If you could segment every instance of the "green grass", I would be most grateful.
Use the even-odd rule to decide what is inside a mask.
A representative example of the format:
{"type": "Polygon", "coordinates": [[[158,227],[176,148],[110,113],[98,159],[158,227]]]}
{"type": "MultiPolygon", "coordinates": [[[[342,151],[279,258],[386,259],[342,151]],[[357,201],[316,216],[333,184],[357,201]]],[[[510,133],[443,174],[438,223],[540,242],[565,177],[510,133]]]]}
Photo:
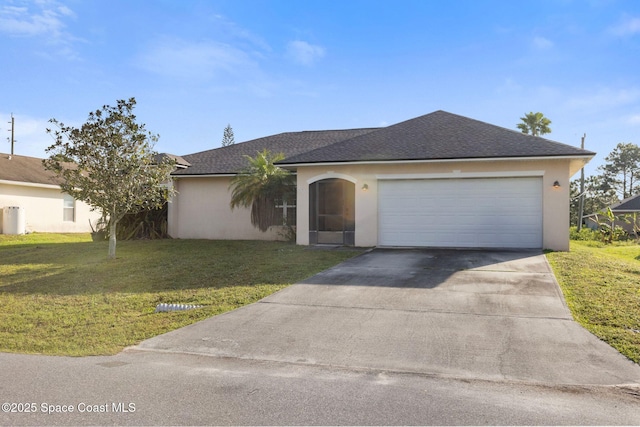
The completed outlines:
{"type": "Polygon", "coordinates": [[[0,236],[0,351],[74,356],[114,354],[143,340],[253,302],[357,254],[358,250],[336,251],[315,250],[280,242],[185,240],[158,240],[118,242],[116,260],[107,260],[107,242],[93,243],[88,234],[34,234],[24,236],[0,236]],[[180,303],[202,305],[206,307],[182,312],[153,313],[158,303],[180,303]]]}
{"type": "Polygon", "coordinates": [[[626,243],[607,245],[592,241],[571,241],[571,252],[549,252],[547,256],[559,282],[568,305],[576,321],[636,363],[640,363],[640,246],[626,243]]]}

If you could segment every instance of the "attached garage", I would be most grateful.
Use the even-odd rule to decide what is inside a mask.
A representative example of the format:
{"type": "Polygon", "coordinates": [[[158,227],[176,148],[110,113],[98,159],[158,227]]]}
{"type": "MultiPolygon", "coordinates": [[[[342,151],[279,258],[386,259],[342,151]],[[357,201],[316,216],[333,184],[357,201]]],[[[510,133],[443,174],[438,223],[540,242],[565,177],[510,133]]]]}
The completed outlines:
{"type": "Polygon", "coordinates": [[[409,246],[487,248],[541,248],[543,231],[542,216],[542,177],[503,177],[497,178],[380,180],[378,186],[378,232],[379,244],[383,246],[409,246]]]}
{"type": "Polygon", "coordinates": [[[569,250],[569,220],[570,178],[596,154],[586,150],[443,111],[435,112],[380,128],[287,132],[184,156],[184,167],[172,173],[179,193],[169,205],[169,233],[175,238],[246,239],[274,239],[282,234],[282,228],[278,222],[266,234],[250,226],[250,208],[231,211],[229,181],[248,166],[247,159],[264,150],[285,155],[276,165],[296,173],[296,242],[300,245],[338,244],[362,247],[389,246],[409,246],[467,248],[529,248],[559,250],[569,250]]]}

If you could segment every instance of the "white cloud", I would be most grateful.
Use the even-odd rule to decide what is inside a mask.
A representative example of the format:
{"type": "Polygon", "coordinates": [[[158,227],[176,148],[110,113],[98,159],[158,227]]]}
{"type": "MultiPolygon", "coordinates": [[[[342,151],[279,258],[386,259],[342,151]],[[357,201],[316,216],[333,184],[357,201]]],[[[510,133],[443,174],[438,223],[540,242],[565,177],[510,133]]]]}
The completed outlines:
{"type": "Polygon", "coordinates": [[[4,33],[14,37],[40,37],[49,45],[56,46],[58,54],[75,59],[76,55],[71,46],[73,42],[78,40],[67,31],[66,19],[75,18],[75,14],[71,9],[55,0],[19,0],[0,6],[0,33],[4,33]]]}
{"type": "Polygon", "coordinates": [[[627,118],[627,123],[633,126],[639,126],[640,124],[640,114],[634,114],[636,115],[632,115],[627,118]]]}
{"type": "Polygon", "coordinates": [[[567,100],[567,107],[575,109],[598,110],[608,108],[614,108],[631,104],[640,101],[640,89],[636,88],[615,89],[604,87],[591,92],[572,97],[567,100]]]}
{"type": "Polygon", "coordinates": [[[539,36],[537,36],[533,38],[532,42],[532,46],[536,49],[540,50],[544,50],[552,48],[555,44],[550,40],[546,38],[539,36]]]}
{"type": "Polygon", "coordinates": [[[506,77],[500,86],[497,87],[497,92],[500,93],[509,93],[520,92],[523,88],[517,81],[510,77],[506,77]]]}
{"type": "Polygon", "coordinates": [[[159,74],[171,77],[190,79],[207,80],[213,77],[220,71],[227,72],[239,71],[244,67],[250,67],[254,65],[250,56],[243,51],[228,44],[212,41],[205,41],[195,42],[173,38],[163,38],[152,45],[139,59],[139,65],[146,70],[159,74]]]}
{"type": "Polygon", "coordinates": [[[63,18],[72,17],[76,17],[71,9],[54,1],[37,1],[32,3],[28,2],[20,2],[21,6],[4,5],[0,10],[0,31],[15,36],[36,36],[43,35],[57,38],[63,37],[66,26],[63,18]]]}
{"type": "Polygon", "coordinates": [[[612,34],[619,36],[627,36],[636,34],[640,32],[640,17],[627,16],[622,19],[620,23],[610,29],[612,34]]]}
{"type": "Polygon", "coordinates": [[[310,66],[325,55],[325,49],[320,46],[310,44],[304,41],[297,40],[290,42],[287,46],[287,54],[293,61],[302,65],[310,66]]]}
{"type": "Polygon", "coordinates": [[[270,52],[271,48],[263,38],[240,26],[234,22],[221,15],[214,15],[212,18],[212,25],[213,29],[216,29],[219,35],[226,39],[231,39],[244,45],[254,53],[261,52],[270,52]]]}

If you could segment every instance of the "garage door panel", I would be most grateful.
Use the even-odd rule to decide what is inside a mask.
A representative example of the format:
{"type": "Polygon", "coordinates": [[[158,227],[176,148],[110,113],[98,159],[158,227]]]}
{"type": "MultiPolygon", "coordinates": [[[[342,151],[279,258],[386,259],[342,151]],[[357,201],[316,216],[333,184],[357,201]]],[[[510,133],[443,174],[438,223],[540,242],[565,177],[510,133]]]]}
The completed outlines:
{"type": "Polygon", "coordinates": [[[542,189],[541,178],[510,178],[506,179],[448,179],[381,181],[379,185],[379,244],[391,246],[477,247],[541,248],[542,244],[542,189]]]}

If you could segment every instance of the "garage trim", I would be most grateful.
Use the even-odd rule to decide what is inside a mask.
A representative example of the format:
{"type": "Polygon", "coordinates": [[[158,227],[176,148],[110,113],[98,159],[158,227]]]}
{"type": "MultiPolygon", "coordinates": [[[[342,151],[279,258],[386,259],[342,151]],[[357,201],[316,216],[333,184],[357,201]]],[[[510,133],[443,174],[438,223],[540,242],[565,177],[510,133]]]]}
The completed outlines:
{"type": "Polygon", "coordinates": [[[516,171],[494,172],[462,172],[454,171],[450,173],[411,174],[379,174],[375,176],[379,180],[400,180],[423,179],[432,179],[479,178],[496,178],[519,177],[540,177],[545,175],[545,171],[541,170],[534,170],[530,171],[516,171]]]}

